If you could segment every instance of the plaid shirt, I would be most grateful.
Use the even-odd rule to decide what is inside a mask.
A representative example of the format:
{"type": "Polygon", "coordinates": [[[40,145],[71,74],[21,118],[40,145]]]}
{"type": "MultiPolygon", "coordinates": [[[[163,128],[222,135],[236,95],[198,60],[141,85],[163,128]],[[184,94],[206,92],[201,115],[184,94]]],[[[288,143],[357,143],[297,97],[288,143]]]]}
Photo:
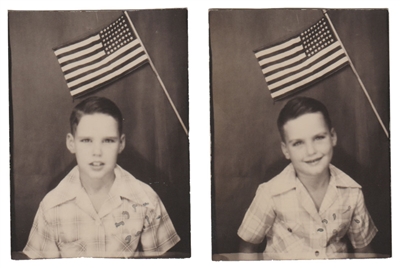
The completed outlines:
{"type": "Polygon", "coordinates": [[[331,175],[329,185],[323,201],[318,212],[313,201],[304,186],[296,176],[293,165],[289,164],[281,173],[268,182],[261,184],[251,205],[248,210],[238,231],[238,235],[245,241],[255,244],[261,243],[265,236],[267,236],[267,245],[264,253],[271,256],[281,256],[285,258],[289,257],[294,259],[335,257],[335,253],[347,253],[347,248],[343,237],[347,236],[355,249],[367,246],[375,236],[377,230],[365,206],[361,186],[340,170],[330,164],[330,171],[331,175]]]}
{"type": "Polygon", "coordinates": [[[26,247],[23,252],[31,258],[87,257],[125,257],[158,256],[164,253],[177,243],[180,239],[175,230],[166,210],[157,194],[146,184],[136,179],[118,165],[115,170],[116,178],[110,190],[108,198],[97,214],[85,190],[81,184],[77,166],[65,177],[55,189],[48,193],[41,203],[35,218],[26,247]]]}

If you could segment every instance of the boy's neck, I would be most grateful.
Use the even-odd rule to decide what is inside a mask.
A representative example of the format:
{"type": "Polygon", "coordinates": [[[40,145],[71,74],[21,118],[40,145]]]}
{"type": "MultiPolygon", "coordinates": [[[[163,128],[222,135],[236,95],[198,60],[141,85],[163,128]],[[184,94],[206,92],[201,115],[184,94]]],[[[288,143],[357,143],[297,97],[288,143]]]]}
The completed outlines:
{"type": "Polygon", "coordinates": [[[302,174],[297,174],[297,175],[299,179],[303,184],[306,188],[306,189],[310,191],[310,190],[313,191],[325,188],[329,183],[330,175],[329,169],[328,171],[327,169],[324,173],[317,176],[309,176],[302,174]]]}
{"type": "Polygon", "coordinates": [[[87,177],[85,177],[81,176],[81,181],[82,185],[88,194],[90,195],[102,193],[108,193],[112,186],[114,182],[115,178],[115,174],[111,174],[110,176],[105,177],[101,179],[94,179],[87,177]]]}

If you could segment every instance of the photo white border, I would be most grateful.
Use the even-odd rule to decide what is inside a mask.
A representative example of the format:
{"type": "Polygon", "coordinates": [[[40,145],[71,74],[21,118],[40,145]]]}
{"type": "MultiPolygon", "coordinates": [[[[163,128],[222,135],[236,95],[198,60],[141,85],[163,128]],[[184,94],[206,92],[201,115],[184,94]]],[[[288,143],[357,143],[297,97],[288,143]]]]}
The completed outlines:
{"type": "MultiPolygon", "coordinates": [[[[213,267],[238,267],[245,264],[241,262],[212,262],[211,257],[211,174],[210,165],[211,157],[210,116],[209,43],[208,10],[220,8],[389,8],[390,69],[391,108],[391,137],[399,137],[399,111],[400,107],[397,103],[399,96],[399,82],[398,67],[400,60],[399,49],[400,4],[387,0],[358,2],[345,0],[327,1],[306,0],[302,1],[255,1],[251,0],[239,1],[234,0],[228,1],[217,0],[211,1],[180,1],[176,0],[164,1],[124,1],[120,0],[106,1],[102,0],[92,1],[44,1],[40,0],[32,1],[7,0],[0,3],[1,11],[1,49],[2,53],[1,70],[3,88],[0,98],[1,125],[6,126],[2,132],[2,143],[0,154],[0,169],[2,177],[0,188],[0,201],[3,220],[1,225],[0,262],[2,267],[69,267],[76,265],[93,265],[103,267],[127,267],[127,265],[163,265],[186,268],[191,265],[207,265],[213,267]],[[8,216],[10,212],[10,163],[9,122],[8,21],[8,10],[103,10],[152,9],[158,8],[188,8],[189,62],[189,107],[191,198],[191,236],[192,258],[186,259],[168,260],[164,259],[142,260],[98,259],[78,259],[11,261],[10,245],[10,222],[8,216]]],[[[279,267],[286,267],[290,265],[306,265],[310,267],[333,267],[339,265],[385,265],[393,268],[395,263],[399,263],[399,230],[394,227],[399,225],[399,195],[395,193],[399,190],[399,182],[396,178],[400,177],[399,166],[396,162],[399,150],[399,142],[396,138],[391,140],[392,182],[392,259],[354,260],[308,261],[295,261],[274,261],[269,262],[259,261],[247,263],[256,267],[270,266],[279,267]]]]}

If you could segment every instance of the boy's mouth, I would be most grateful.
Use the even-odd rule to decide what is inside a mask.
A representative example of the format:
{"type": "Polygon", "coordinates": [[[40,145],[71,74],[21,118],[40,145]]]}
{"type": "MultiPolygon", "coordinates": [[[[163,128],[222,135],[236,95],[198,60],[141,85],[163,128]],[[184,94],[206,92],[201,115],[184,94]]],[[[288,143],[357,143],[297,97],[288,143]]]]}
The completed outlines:
{"type": "Polygon", "coordinates": [[[320,158],[316,158],[311,160],[305,161],[305,163],[310,164],[315,164],[319,162],[322,158],[323,157],[318,157],[320,158]]]}
{"type": "Polygon", "coordinates": [[[100,167],[104,165],[104,163],[103,162],[95,161],[96,162],[92,162],[88,165],[95,167],[100,167]]]}

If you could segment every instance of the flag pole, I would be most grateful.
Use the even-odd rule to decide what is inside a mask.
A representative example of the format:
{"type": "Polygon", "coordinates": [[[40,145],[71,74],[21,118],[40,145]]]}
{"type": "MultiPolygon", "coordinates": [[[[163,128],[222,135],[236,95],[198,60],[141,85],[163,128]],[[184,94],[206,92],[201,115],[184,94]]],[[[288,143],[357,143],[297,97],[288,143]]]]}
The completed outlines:
{"type": "Polygon", "coordinates": [[[389,136],[388,132],[381,119],[369,95],[363,83],[354,66],[346,50],[337,33],[334,27],[326,10],[324,9],[323,8],[323,12],[325,16],[330,24],[333,31],[338,41],[342,47],[349,61],[351,67],[358,80],[358,81],[362,88],[374,112],[377,118],[387,137],[388,139],[389,137],[389,136]]]}
{"type": "Polygon", "coordinates": [[[187,136],[188,136],[188,131],[179,114],[170,96],[155,67],[150,57],[137,32],[127,12],[125,11],[124,10],[125,15],[127,18],[135,34],[142,46],[148,58],[150,64],[153,70],[156,75],[158,80],[162,87],[164,92],[172,107],[179,121],[187,136]]]}

